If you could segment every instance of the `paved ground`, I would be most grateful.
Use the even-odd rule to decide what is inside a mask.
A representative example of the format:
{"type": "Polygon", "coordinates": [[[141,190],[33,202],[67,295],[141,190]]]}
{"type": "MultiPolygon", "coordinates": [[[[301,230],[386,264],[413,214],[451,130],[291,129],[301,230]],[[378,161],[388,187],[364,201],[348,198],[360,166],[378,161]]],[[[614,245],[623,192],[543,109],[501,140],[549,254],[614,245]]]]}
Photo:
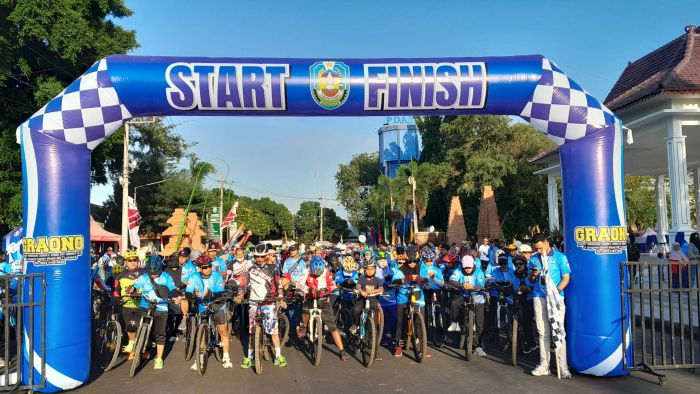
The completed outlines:
{"type": "Polygon", "coordinates": [[[204,378],[189,370],[190,362],[184,362],[182,342],[177,342],[165,359],[165,370],[153,371],[151,361],[132,379],[128,378],[129,365],[123,364],[111,371],[93,377],[94,381],[72,392],[79,393],[97,393],[112,392],[129,393],[214,393],[250,392],[284,393],[361,393],[384,392],[419,393],[425,394],[477,392],[494,393],[498,392],[551,393],[697,393],[700,382],[700,372],[668,371],[668,383],[660,387],[654,377],[641,373],[635,373],[628,377],[600,378],[577,375],[571,380],[558,380],[553,376],[539,377],[530,376],[531,362],[515,367],[510,364],[510,359],[493,351],[487,358],[477,358],[468,362],[450,348],[431,349],[433,356],[420,365],[405,357],[396,360],[385,347],[379,351],[383,359],[375,362],[371,369],[365,369],[356,358],[344,363],[338,358],[332,345],[325,349],[320,367],[313,367],[305,356],[293,347],[283,349],[289,364],[286,368],[275,367],[269,362],[264,362],[262,375],[257,375],[251,370],[243,370],[238,367],[243,353],[240,342],[234,339],[232,346],[233,369],[225,370],[212,358],[204,378]]]}

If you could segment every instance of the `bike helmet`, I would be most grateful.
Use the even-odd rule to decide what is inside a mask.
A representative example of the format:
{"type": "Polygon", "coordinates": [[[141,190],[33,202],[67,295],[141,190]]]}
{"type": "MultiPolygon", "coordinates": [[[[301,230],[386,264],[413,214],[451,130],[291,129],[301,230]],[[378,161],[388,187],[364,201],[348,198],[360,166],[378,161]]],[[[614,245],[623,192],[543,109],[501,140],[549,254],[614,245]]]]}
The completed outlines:
{"type": "Polygon", "coordinates": [[[422,258],[426,261],[433,261],[437,258],[436,253],[433,249],[429,248],[427,249],[425,249],[422,254],[422,258]]]}
{"type": "Polygon", "coordinates": [[[316,256],[311,259],[309,270],[310,274],[314,276],[318,276],[322,275],[326,267],[326,263],[320,256],[316,256]]]}
{"type": "Polygon", "coordinates": [[[135,259],[139,259],[138,253],[136,251],[132,250],[128,250],[124,252],[124,260],[135,259]]]}
{"type": "Polygon", "coordinates": [[[167,267],[170,268],[177,268],[179,267],[179,263],[178,259],[176,255],[172,255],[174,256],[170,256],[167,261],[167,267]]]}
{"type": "Polygon", "coordinates": [[[375,256],[376,260],[384,259],[388,259],[388,253],[383,251],[378,251],[375,256]]]}
{"type": "Polygon", "coordinates": [[[146,268],[149,274],[160,274],[161,271],[162,273],[163,263],[163,258],[157,255],[152,255],[147,258],[146,263],[146,268]]]}
{"type": "Polygon", "coordinates": [[[358,265],[354,258],[350,256],[347,256],[343,261],[342,265],[344,271],[349,272],[355,271],[358,269],[358,265]]]}
{"type": "Polygon", "coordinates": [[[195,264],[199,267],[201,267],[207,265],[211,265],[212,263],[212,259],[207,255],[200,255],[195,261],[194,259],[195,264]]]}
{"type": "Polygon", "coordinates": [[[375,267],[376,269],[377,264],[375,260],[367,260],[366,262],[365,260],[364,267],[365,269],[371,267],[375,267]]]}
{"type": "Polygon", "coordinates": [[[409,247],[406,252],[407,260],[407,261],[416,262],[421,259],[417,251],[414,247],[409,247]]]}
{"type": "Polygon", "coordinates": [[[258,244],[255,248],[253,252],[253,256],[256,257],[262,257],[267,255],[268,251],[267,248],[268,250],[267,244],[258,244]]]}
{"type": "Polygon", "coordinates": [[[458,258],[457,254],[453,252],[449,252],[448,254],[444,256],[443,261],[446,263],[456,263],[458,259],[458,258]]]}

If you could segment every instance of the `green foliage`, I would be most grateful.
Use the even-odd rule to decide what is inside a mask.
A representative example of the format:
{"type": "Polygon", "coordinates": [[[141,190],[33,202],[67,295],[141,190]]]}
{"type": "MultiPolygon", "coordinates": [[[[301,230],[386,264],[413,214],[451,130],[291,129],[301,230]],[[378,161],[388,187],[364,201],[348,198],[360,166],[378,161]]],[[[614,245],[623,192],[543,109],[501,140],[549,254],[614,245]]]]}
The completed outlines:
{"type": "Polygon", "coordinates": [[[625,176],[625,194],[626,206],[627,224],[631,229],[643,232],[647,227],[654,227],[656,223],[656,199],[654,198],[655,192],[655,178],[647,176],[625,176]]]}
{"type": "MultiPolygon", "coordinates": [[[[298,211],[294,217],[294,224],[296,229],[297,241],[309,244],[319,240],[320,220],[320,203],[315,201],[303,201],[298,211]]],[[[339,218],[333,209],[324,207],[323,212],[324,231],[323,238],[327,241],[339,241],[341,237],[346,237],[347,229],[347,223],[344,219],[339,218]]]]}
{"type": "Polygon", "coordinates": [[[341,164],[336,175],[336,181],[337,197],[340,202],[347,210],[349,221],[357,228],[363,227],[366,223],[365,219],[366,201],[369,195],[371,188],[376,185],[380,172],[378,153],[374,152],[372,153],[364,153],[354,156],[348,164],[341,164]]]}
{"type": "MultiPolygon", "coordinates": [[[[0,230],[5,230],[19,223],[21,212],[21,165],[19,149],[14,140],[16,128],[81,74],[97,60],[113,53],[125,53],[137,47],[135,33],[116,26],[112,20],[132,14],[122,0],[79,1],[65,0],[0,0],[0,200],[3,206],[0,212],[0,230]]],[[[103,144],[93,155],[92,170],[96,183],[108,183],[107,174],[114,169],[106,158],[121,155],[120,151],[112,144],[103,144]]]]}

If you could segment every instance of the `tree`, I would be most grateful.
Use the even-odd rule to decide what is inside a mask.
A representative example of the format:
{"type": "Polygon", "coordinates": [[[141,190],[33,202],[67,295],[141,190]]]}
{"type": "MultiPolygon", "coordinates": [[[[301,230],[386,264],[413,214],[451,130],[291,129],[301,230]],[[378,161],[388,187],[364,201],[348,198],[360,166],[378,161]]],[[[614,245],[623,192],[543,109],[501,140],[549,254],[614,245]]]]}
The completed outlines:
{"type": "MultiPolygon", "coordinates": [[[[4,231],[18,223],[22,212],[21,167],[20,154],[14,138],[16,128],[99,59],[114,53],[125,53],[137,47],[135,33],[115,25],[113,20],[131,15],[131,10],[127,8],[122,0],[84,1],[0,0],[0,199],[3,208],[0,212],[0,229],[4,231]]],[[[110,162],[107,158],[121,155],[114,144],[104,143],[93,152],[92,171],[97,183],[107,183],[106,174],[110,172],[110,162]]]]}
{"type": "MultiPolygon", "coordinates": [[[[316,201],[303,201],[300,205],[299,209],[294,218],[294,223],[296,231],[297,239],[301,242],[309,244],[319,240],[320,220],[320,203],[316,201]]],[[[323,208],[324,215],[323,219],[324,227],[324,240],[337,241],[342,237],[346,237],[347,233],[347,222],[337,216],[336,212],[330,208],[323,208]]]]}
{"type": "Polygon", "coordinates": [[[354,156],[348,164],[341,164],[336,175],[336,181],[337,197],[340,202],[346,209],[348,213],[348,220],[357,228],[361,228],[366,225],[365,216],[365,201],[368,197],[371,188],[377,184],[377,180],[380,174],[379,157],[377,152],[371,153],[362,153],[354,156]]]}
{"type": "Polygon", "coordinates": [[[632,230],[643,231],[648,227],[654,227],[657,219],[656,210],[656,201],[654,197],[655,189],[655,181],[654,177],[642,176],[625,176],[625,195],[627,224],[632,230]]]}

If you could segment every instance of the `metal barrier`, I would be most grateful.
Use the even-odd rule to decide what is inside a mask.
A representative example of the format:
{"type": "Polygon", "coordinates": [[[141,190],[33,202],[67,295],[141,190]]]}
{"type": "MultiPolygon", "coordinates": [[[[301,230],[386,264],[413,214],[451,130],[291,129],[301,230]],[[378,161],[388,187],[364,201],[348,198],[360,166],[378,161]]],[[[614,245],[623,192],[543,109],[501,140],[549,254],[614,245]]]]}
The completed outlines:
{"type": "Polygon", "coordinates": [[[0,277],[0,310],[2,314],[2,331],[0,335],[0,357],[2,357],[2,366],[0,366],[0,391],[32,390],[44,388],[46,383],[45,362],[43,358],[35,365],[34,348],[37,339],[34,333],[34,329],[38,318],[41,323],[40,341],[41,347],[39,354],[45,354],[45,328],[46,283],[44,274],[27,274],[25,275],[9,275],[0,277]],[[22,361],[22,351],[28,355],[28,363],[22,361]],[[31,365],[34,365],[37,372],[32,373],[31,365]],[[34,289],[41,289],[41,294],[36,294],[34,289]],[[23,333],[22,327],[26,328],[26,337],[23,333]],[[21,383],[26,374],[26,384],[21,383]],[[26,288],[26,292],[20,290],[26,288]],[[38,372],[39,378],[35,377],[38,372]],[[29,371],[24,370],[29,367],[29,371]]]}
{"type": "Polygon", "coordinates": [[[623,349],[627,349],[628,344],[632,347],[632,356],[628,357],[627,352],[623,352],[623,364],[625,369],[631,371],[644,371],[657,377],[662,385],[667,381],[665,375],[657,371],[667,369],[692,369],[700,367],[700,334],[699,330],[700,310],[700,290],[698,286],[697,270],[700,263],[670,264],[666,261],[659,260],[655,262],[622,262],[620,268],[620,276],[623,349]],[[629,337],[625,335],[629,331],[629,337]]]}

